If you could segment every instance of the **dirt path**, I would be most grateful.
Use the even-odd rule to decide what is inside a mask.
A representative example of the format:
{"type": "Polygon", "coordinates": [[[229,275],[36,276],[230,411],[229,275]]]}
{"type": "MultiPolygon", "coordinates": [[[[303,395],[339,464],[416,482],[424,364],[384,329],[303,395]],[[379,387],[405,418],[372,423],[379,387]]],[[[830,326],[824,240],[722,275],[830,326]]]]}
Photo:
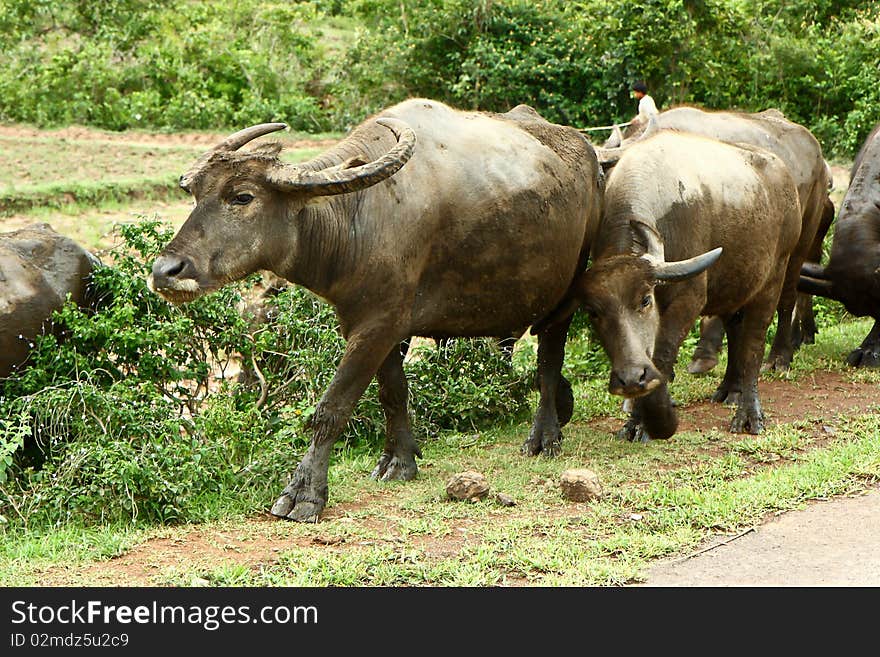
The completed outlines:
{"type": "MultiPolygon", "coordinates": [[[[0,137],[10,138],[45,139],[53,139],[71,141],[79,141],[138,144],[156,146],[196,146],[209,148],[226,138],[230,134],[225,132],[191,132],[169,133],[138,131],[110,132],[81,126],[73,126],[51,130],[45,130],[17,125],[0,125],[0,137]]],[[[314,147],[328,147],[337,143],[338,139],[304,139],[293,137],[282,132],[272,136],[282,141],[289,147],[301,148],[314,147]]]]}

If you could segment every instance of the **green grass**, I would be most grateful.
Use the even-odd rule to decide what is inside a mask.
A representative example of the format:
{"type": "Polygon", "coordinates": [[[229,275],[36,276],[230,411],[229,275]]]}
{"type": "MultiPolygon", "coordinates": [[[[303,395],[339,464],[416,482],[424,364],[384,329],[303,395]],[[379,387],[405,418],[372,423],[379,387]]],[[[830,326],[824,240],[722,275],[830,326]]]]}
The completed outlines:
{"type": "MultiPolygon", "coordinates": [[[[522,457],[518,448],[528,432],[528,423],[518,423],[473,435],[447,434],[425,446],[419,477],[413,482],[382,484],[367,478],[377,455],[363,448],[339,450],[330,470],[331,497],[324,521],[316,525],[260,521],[223,500],[213,500],[216,523],[175,527],[119,526],[78,529],[74,526],[7,531],[0,549],[0,580],[13,585],[39,584],[47,572],[86,585],[105,561],[141,542],[175,536],[186,544],[188,532],[216,533],[256,542],[270,538],[282,546],[270,556],[243,563],[195,552],[190,559],[161,564],[150,576],[150,584],[190,586],[195,582],[234,586],[486,586],[491,585],[612,586],[639,581],[655,559],[691,551],[709,537],[753,526],[772,513],[801,507],[808,501],[862,490],[880,477],[880,406],[875,411],[849,418],[830,408],[817,420],[808,418],[771,427],[758,437],[715,431],[679,433],[670,440],[641,445],[616,441],[592,420],[577,420],[565,429],[564,453],[556,459],[522,457]],[[458,503],[445,500],[445,483],[451,474],[469,468],[485,473],[493,490],[511,495],[518,504],[509,509],[492,502],[458,503]],[[562,499],[557,483],[562,471],[584,466],[599,474],[605,493],[601,501],[579,505],[562,499]],[[817,430],[817,426],[832,427],[830,434],[817,430]]],[[[870,384],[880,383],[880,372],[845,371],[839,357],[866,332],[869,322],[862,320],[823,330],[818,344],[803,348],[791,376],[794,381],[810,376],[809,364],[847,372],[847,376],[870,384]]],[[[679,377],[674,384],[679,398],[698,397],[710,378],[679,377]]],[[[578,398],[586,397],[594,382],[575,381],[578,398]]]]}
{"type": "MultiPolygon", "coordinates": [[[[42,137],[9,137],[0,135],[0,217],[30,212],[40,208],[60,209],[77,213],[86,208],[102,208],[125,202],[151,203],[158,200],[173,199],[179,196],[178,178],[208,146],[145,144],[97,139],[89,140],[42,137]]],[[[304,161],[322,152],[324,148],[296,147],[284,151],[284,160],[293,163],[304,161]]],[[[294,139],[285,134],[280,140],[291,144],[294,139]]]]}

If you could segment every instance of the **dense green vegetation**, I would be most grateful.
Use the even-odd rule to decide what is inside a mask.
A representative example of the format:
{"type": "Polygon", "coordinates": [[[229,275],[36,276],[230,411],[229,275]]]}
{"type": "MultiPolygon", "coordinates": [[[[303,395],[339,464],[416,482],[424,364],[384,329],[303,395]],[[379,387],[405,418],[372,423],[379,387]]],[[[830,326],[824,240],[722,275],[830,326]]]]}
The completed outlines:
{"type": "Polygon", "coordinates": [[[635,108],[627,88],[636,78],[646,79],[661,107],[682,103],[756,111],[773,106],[812,129],[831,156],[850,157],[880,117],[880,6],[867,0],[769,2],[765,0],[581,0],[349,0],[289,2],[171,2],[167,0],[110,0],[98,3],[45,0],[4,0],[0,5],[0,119],[46,125],[81,123],[107,128],[218,129],[279,118],[303,130],[344,130],[380,108],[412,95],[433,97],[463,107],[502,111],[525,101],[553,120],[582,127],[629,119],[635,108]]]}
{"type": "MultiPolygon", "coordinates": [[[[290,288],[261,303],[254,291],[258,276],[178,308],[146,290],[145,277],[151,262],[173,233],[154,219],[120,225],[121,244],[109,253],[114,265],[99,268],[94,276],[94,296],[101,300],[96,312],[86,311],[71,303],[56,315],[57,333],[38,337],[26,370],[0,382],[0,522],[38,526],[70,521],[85,523],[139,519],[148,522],[196,521],[231,511],[260,509],[284,480],[278,464],[291,463],[308,445],[306,423],[333,374],[344,349],[332,308],[301,288],[290,288]],[[269,320],[260,324],[253,316],[269,307],[269,320]]],[[[528,412],[533,354],[523,354],[510,363],[490,340],[463,340],[442,348],[420,347],[408,367],[416,430],[426,439],[442,430],[471,432],[500,420],[522,419],[528,412]]],[[[376,452],[383,432],[383,417],[374,383],[351,420],[341,450],[353,444],[376,452]]]]}

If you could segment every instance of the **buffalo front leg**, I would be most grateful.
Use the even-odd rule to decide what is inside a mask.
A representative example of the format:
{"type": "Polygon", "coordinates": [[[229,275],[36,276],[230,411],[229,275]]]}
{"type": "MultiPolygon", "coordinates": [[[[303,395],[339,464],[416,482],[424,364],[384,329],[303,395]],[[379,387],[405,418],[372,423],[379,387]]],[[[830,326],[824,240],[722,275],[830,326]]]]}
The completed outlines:
{"type": "Polygon", "coordinates": [[[386,327],[370,330],[354,331],[349,335],[346,350],[333,378],[317,406],[308,426],[312,433],[312,440],[304,457],[296,469],[291,480],[271,509],[272,515],[301,522],[317,522],[328,498],[327,478],[332,447],[346,425],[357,402],[398,339],[388,338],[395,333],[386,327]]]}
{"type": "Polygon", "coordinates": [[[403,367],[403,361],[409,347],[409,340],[401,343],[399,348],[392,349],[378,371],[379,397],[386,419],[386,440],[382,455],[371,474],[372,478],[384,481],[393,480],[410,480],[416,477],[418,470],[415,458],[423,456],[412,434],[407,409],[408,388],[403,367]]]}
{"type": "MultiPolygon", "coordinates": [[[[668,439],[677,431],[678,419],[674,403],[669,393],[668,385],[674,378],[674,369],[680,347],[704,303],[705,297],[705,283],[696,282],[689,285],[682,283],[674,295],[664,295],[661,306],[661,325],[655,340],[652,361],[663,377],[663,382],[651,392],[633,400],[633,409],[625,425],[617,434],[617,438],[636,442],[646,442],[650,439],[668,439]]],[[[719,341],[723,336],[723,330],[716,333],[719,341]]]]}
{"type": "Polygon", "coordinates": [[[667,383],[663,382],[659,387],[646,395],[633,400],[632,410],[628,419],[623,428],[617,432],[616,437],[622,440],[645,443],[652,439],[664,440],[669,438],[677,431],[678,421],[674,403],[669,393],[667,383]]]}
{"type": "Polygon", "coordinates": [[[529,437],[522,446],[522,453],[532,456],[542,453],[546,456],[556,456],[561,448],[562,435],[561,428],[571,417],[573,406],[573,396],[570,384],[561,374],[568,328],[571,322],[571,316],[538,334],[538,357],[537,370],[540,398],[529,437]]]}

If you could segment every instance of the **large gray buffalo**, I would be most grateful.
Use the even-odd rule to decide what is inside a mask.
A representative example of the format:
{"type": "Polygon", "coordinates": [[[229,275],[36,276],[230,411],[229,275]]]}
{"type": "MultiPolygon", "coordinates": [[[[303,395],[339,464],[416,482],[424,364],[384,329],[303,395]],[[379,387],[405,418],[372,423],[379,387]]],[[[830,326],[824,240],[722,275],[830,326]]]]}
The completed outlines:
{"type": "MultiPolygon", "coordinates": [[[[386,417],[387,443],[372,476],[383,479],[410,479],[418,473],[415,457],[420,454],[407,417],[407,385],[402,365],[408,337],[517,336],[548,314],[567,292],[575,276],[586,265],[591,237],[598,225],[603,179],[593,148],[577,130],[545,122],[533,109],[522,105],[504,114],[461,112],[432,100],[412,99],[385,110],[360,125],[338,145],[307,163],[293,166],[278,160],[279,145],[238,150],[254,138],[283,128],[284,124],[265,124],[238,132],[201,157],[180,183],[195,196],[196,206],[179,232],[153,264],[149,287],[172,302],[188,301],[263,268],[311,290],[334,305],[348,347],[311,420],[312,439],[308,451],[271,511],[274,515],[300,521],[316,521],[328,498],[327,474],[332,445],[343,430],[358,399],[375,375],[386,417]]],[[[541,397],[525,452],[554,454],[561,438],[560,427],[571,418],[571,391],[561,373],[567,322],[539,335],[538,372],[541,397]]]]}
{"type": "Polygon", "coordinates": [[[98,260],[73,240],[56,232],[47,224],[38,224],[19,230],[0,234],[0,378],[7,378],[26,361],[32,341],[43,332],[52,329],[50,320],[53,312],[61,308],[68,295],[78,304],[84,306],[89,304],[89,277],[98,260]]]}
{"type": "Polygon", "coordinates": [[[592,266],[574,284],[572,293],[537,330],[543,330],[583,306],[592,318],[592,324],[611,361],[610,391],[633,400],[631,414],[619,436],[633,441],[671,437],[679,423],[667,388],[681,343],[700,314],[721,316],[728,334],[729,366],[712,400],[738,403],[730,431],[760,433],[765,422],[756,390],[765,337],[783,288],[795,290],[800,267],[788,262],[802,232],[796,185],[785,163],[770,152],[747,145],[734,145],[686,133],[662,130],[625,150],[608,178],[602,221],[594,245],[592,266]]]}
{"type": "Polygon", "coordinates": [[[856,157],[851,171],[850,184],[842,202],[833,235],[830,259],[825,267],[809,263],[804,266],[799,289],[806,292],[831,298],[843,303],[848,312],[858,316],[869,316],[875,319],[874,325],[860,346],[847,356],[849,365],[875,367],[880,365],[880,123],[869,135],[856,157]]]}
{"type": "MultiPolygon", "coordinates": [[[[777,110],[768,110],[758,113],[707,111],[682,105],[662,112],[656,118],[657,128],[685,131],[732,143],[747,143],[767,150],[778,156],[789,168],[797,187],[801,216],[801,233],[798,245],[792,255],[792,259],[819,263],[822,253],[822,242],[834,217],[834,208],[829,196],[831,177],[819,143],[807,128],[789,120],[777,110]]],[[[802,342],[813,343],[816,329],[810,296],[801,294],[794,313],[790,308],[796,297],[780,299],[777,333],[767,359],[768,367],[779,370],[788,370],[795,349],[802,342]]],[[[688,369],[692,373],[706,372],[715,366],[723,338],[723,324],[718,317],[705,317],[701,325],[701,337],[688,369]]]]}

